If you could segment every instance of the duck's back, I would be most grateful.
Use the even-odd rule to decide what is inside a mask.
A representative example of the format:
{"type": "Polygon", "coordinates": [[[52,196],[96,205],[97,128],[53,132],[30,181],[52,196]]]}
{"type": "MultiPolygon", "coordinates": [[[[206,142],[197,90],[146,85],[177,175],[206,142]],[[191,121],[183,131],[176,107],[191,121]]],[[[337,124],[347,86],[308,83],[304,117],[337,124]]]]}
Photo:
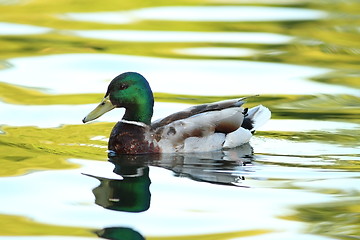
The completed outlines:
{"type": "Polygon", "coordinates": [[[193,116],[196,115],[207,112],[223,110],[224,109],[236,107],[241,107],[245,102],[246,97],[238,99],[233,99],[216,102],[211,103],[207,104],[196,105],[181,111],[172,114],[162,119],[159,119],[151,123],[151,128],[156,129],[160,127],[165,126],[175,121],[188,118],[193,116]]]}

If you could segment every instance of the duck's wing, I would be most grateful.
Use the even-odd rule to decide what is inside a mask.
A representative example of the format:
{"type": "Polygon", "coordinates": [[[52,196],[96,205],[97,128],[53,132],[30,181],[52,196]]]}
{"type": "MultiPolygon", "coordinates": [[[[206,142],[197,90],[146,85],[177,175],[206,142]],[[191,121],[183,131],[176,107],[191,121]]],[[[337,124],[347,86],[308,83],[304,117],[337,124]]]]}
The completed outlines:
{"type": "Polygon", "coordinates": [[[253,132],[270,118],[271,114],[270,110],[263,106],[259,105],[250,109],[247,111],[241,106],[202,112],[183,119],[176,120],[153,130],[152,134],[158,145],[162,150],[162,152],[193,152],[218,150],[222,148],[231,148],[236,147],[248,142],[252,136],[253,132]],[[247,126],[244,126],[245,120],[247,121],[247,126]]]}
{"type": "Polygon", "coordinates": [[[173,121],[165,125],[158,127],[153,131],[153,135],[156,141],[163,152],[182,152],[205,151],[209,151],[221,149],[227,134],[235,131],[240,128],[244,118],[244,107],[231,107],[223,109],[201,112],[186,118],[173,121]]]}
{"type": "Polygon", "coordinates": [[[178,120],[185,119],[198,114],[213,111],[217,111],[229,108],[237,107],[241,107],[245,102],[245,99],[249,97],[242,97],[244,98],[227,100],[206,104],[198,105],[191,107],[179,112],[174,113],[162,119],[157,120],[152,123],[151,125],[152,129],[155,129],[160,128],[178,120]]]}

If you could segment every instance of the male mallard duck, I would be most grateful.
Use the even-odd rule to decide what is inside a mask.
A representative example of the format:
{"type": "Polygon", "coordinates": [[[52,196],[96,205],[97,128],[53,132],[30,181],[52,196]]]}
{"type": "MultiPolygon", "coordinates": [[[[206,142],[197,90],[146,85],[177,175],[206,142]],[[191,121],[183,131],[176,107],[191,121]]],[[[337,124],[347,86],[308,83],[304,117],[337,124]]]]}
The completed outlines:
{"type": "Polygon", "coordinates": [[[245,98],[227,100],[213,103],[194,106],[151,123],[153,112],[154,98],[149,84],[145,78],[138,73],[132,72],[126,72],[113,79],[110,84],[103,100],[98,106],[83,119],[84,123],[95,119],[107,112],[118,107],[122,107],[126,109],[124,116],[113,128],[109,139],[108,149],[119,154],[136,154],[170,152],[201,152],[217,150],[224,148],[231,148],[239,146],[249,141],[254,131],[261,125],[270,119],[271,113],[266,107],[260,105],[250,109],[241,107],[245,102],[245,98]]]}

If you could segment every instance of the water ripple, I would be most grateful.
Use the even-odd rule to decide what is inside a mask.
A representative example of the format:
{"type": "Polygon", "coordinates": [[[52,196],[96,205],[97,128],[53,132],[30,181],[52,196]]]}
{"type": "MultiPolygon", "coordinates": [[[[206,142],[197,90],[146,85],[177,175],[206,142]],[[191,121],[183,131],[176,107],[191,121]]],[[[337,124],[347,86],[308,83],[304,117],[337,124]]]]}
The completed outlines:
{"type": "Polygon", "coordinates": [[[12,23],[0,22],[0,35],[19,35],[38,34],[43,34],[48,32],[52,30],[51,28],[35,26],[26,24],[20,24],[12,23]]]}
{"type": "Polygon", "coordinates": [[[328,15],[323,11],[297,8],[271,7],[241,6],[170,6],[168,7],[160,7],[146,8],[128,11],[108,12],[84,13],[67,13],[60,16],[62,18],[74,21],[84,21],[105,23],[112,24],[128,24],[136,21],[147,20],[176,21],[190,21],[213,22],[234,22],[245,21],[249,22],[272,21],[299,21],[321,19],[328,15]]]}
{"type": "Polygon", "coordinates": [[[290,42],[295,38],[293,37],[280,34],[256,32],[247,33],[243,32],[201,32],[179,31],[152,31],[148,30],[144,31],[140,30],[75,30],[69,31],[62,31],[63,34],[71,34],[82,37],[108,40],[136,42],[184,42],[182,43],[190,42],[221,43],[240,43],[263,44],[281,44],[290,42]]]}

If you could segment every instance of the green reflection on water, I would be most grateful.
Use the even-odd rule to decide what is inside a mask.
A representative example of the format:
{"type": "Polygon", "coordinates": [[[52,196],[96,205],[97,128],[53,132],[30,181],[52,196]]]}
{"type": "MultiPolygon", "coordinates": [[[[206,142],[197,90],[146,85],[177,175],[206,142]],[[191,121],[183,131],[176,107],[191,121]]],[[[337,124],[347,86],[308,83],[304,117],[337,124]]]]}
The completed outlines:
{"type": "MultiPolygon", "coordinates": [[[[264,95],[248,99],[247,107],[251,107],[260,104],[262,104],[270,108],[272,112],[272,118],[287,119],[330,119],[345,120],[355,122],[359,122],[360,107],[360,98],[355,96],[347,95],[326,95],[264,95]]],[[[5,102],[13,104],[30,105],[42,105],[69,104],[73,105],[82,104],[97,103],[103,98],[103,94],[49,94],[41,92],[37,90],[0,82],[0,99],[5,102]]],[[[212,96],[184,95],[165,93],[154,93],[155,101],[160,102],[167,102],[193,104],[192,105],[212,102],[234,98],[240,98],[244,96],[212,96]]]]}
{"type": "Polygon", "coordinates": [[[2,129],[5,133],[0,135],[0,164],[7,167],[0,168],[0,176],[20,175],[33,170],[61,169],[73,168],[77,166],[66,161],[67,159],[72,158],[105,159],[107,146],[107,142],[89,139],[99,135],[109,136],[113,124],[103,123],[101,124],[94,124],[90,127],[85,125],[71,125],[58,128],[17,127],[3,127],[2,129]]]}
{"type": "Polygon", "coordinates": [[[357,147],[358,145],[357,141],[360,131],[360,129],[356,130],[350,130],[340,129],[335,132],[318,131],[302,132],[280,132],[276,131],[266,132],[259,133],[263,136],[280,139],[303,142],[326,143],[334,144],[344,146],[357,147]]]}
{"type": "MultiPolygon", "coordinates": [[[[331,237],[335,237],[337,239],[342,239],[346,240],[351,239],[357,239],[360,234],[360,204],[356,199],[356,195],[352,197],[355,200],[347,200],[347,198],[340,202],[337,202],[320,205],[315,205],[305,206],[297,208],[298,213],[294,217],[298,220],[310,223],[308,226],[308,232],[315,234],[319,234],[331,237]]],[[[357,199],[359,196],[357,193],[357,199]]]]}
{"type": "Polygon", "coordinates": [[[0,82],[0,99],[5,102],[13,104],[32,105],[43,105],[66,104],[72,104],[70,105],[95,103],[99,101],[103,96],[103,94],[70,94],[54,95],[43,93],[37,90],[13,85],[5,83],[0,82]]]}
{"type": "MultiPolygon", "coordinates": [[[[322,19],[310,21],[284,21],[262,22],[192,22],[170,21],[153,21],[147,20],[137,21],[125,24],[109,24],[66,20],[58,17],[61,13],[76,12],[93,12],[136,9],[160,6],[197,6],[201,3],[205,6],[212,6],[205,1],[153,1],[149,3],[142,1],[133,1],[129,3],[118,2],[112,0],[105,3],[70,1],[63,0],[50,4],[44,1],[30,1],[25,4],[0,6],[0,21],[27,24],[52,28],[56,31],[39,35],[17,36],[3,36],[0,40],[2,48],[2,58],[44,54],[84,52],[101,53],[114,53],[183,58],[184,56],[175,53],[173,49],[192,47],[248,47],[259,50],[260,54],[248,57],[238,57],[241,59],[276,62],[284,62],[305,65],[331,67],[340,71],[345,74],[346,84],[359,87],[359,76],[352,76],[353,71],[359,69],[359,48],[360,36],[355,26],[360,25],[360,21],[356,16],[356,9],[360,9],[360,3],[354,0],[343,3],[333,0],[330,5],[327,1],[305,1],[294,2],[290,6],[329,11],[329,16],[322,19]],[[218,31],[235,32],[260,32],[282,34],[296,37],[291,43],[274,45],[243,43],[239,44],[229,43],[149,43],[120,42],[80,38],[57,30],[72,30],[94,29],[99,30],[105,29],[156,30],[196,31],[201,32],[218,31]]],[[[266,6],[271,4],[257,3],[251,3],[250,6],[266,6]]],[[[290,7],[285,2],[284,7],[290,7]]],[[[241,5],[232,3],[233,6],[241,5]]],[[[337,82],[343,84],[342,80],[337,82]]],[[[282,6],[280,3],[275,6],[282,6]]]]}

